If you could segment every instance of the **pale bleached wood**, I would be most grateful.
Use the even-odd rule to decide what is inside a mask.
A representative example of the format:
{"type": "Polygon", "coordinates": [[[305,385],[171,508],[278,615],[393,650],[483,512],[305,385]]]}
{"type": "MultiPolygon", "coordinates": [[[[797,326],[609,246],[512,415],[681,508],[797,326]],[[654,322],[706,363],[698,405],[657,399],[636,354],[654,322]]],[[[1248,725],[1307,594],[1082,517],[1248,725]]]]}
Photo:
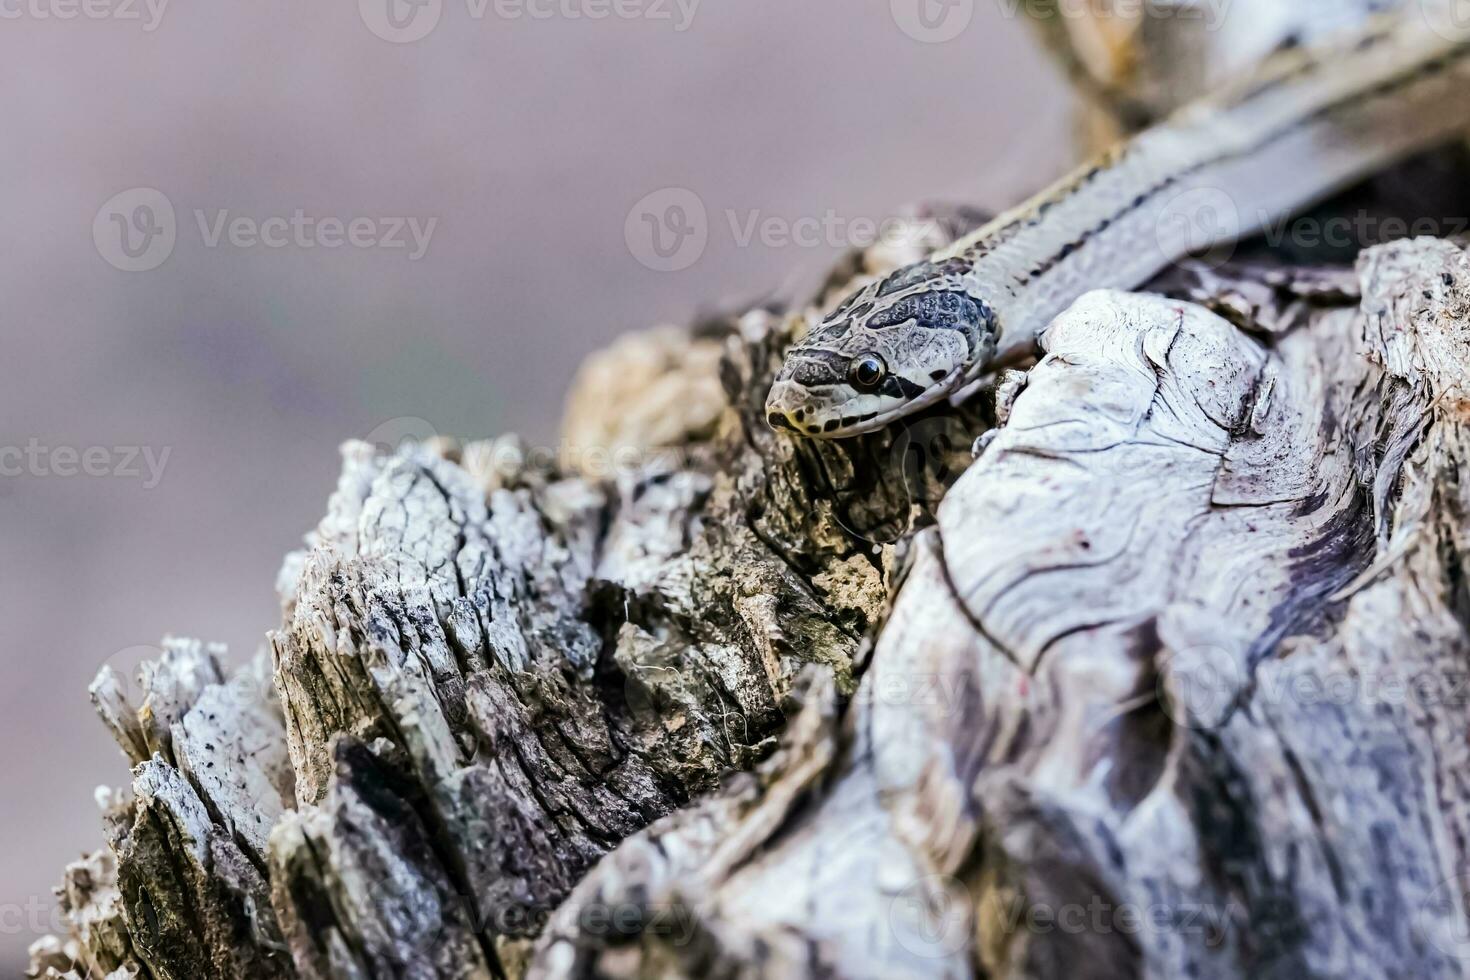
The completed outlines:
{"type": "MultiPolygon", "coordinates": [[[[812,977],[1461,976],[1467,972],[1465,735],[1465,470],[1470,274],[1459,246],[1426,239],[1368,251],[1357,270],[1298,266],[1280,256],[1174,270],[1147,293],[1091,293],[1047,331],[1044,360],[955,412],[945,407],[871,436],[835,444],[778,438],[762,424],[762,400],[783,348],[812,316],[765,307],[624,341],[588,368],[588,387],[626,373],[621,411],[585,390],[572,397],[564,443],[540,448],[516,439],[343,447],[343,474],[322,521],[279,575],[283,617],[265,657],[227,675],[215,648],[169,640],[132,691],[109,669],[92,688],[99,713],[135,769],[128,791],[102,794],[109,847],[68,868],[63,905],[70,933],[32,951],[36,975],[98,978],[734,976],[812,977]]],[[[928,209],[907,242],[846,259],[806,312],[962,233],[980,217],[964,209],[928,209]]]]}
{"type": "Polygon", "coordinates": [[[1462,976],[1466,973],[1463,764],[1467,698],[1449,696],[1464,676],[1463,547],[1457,485],[1470,320],[1470,265],[1458,246],[1428,240],[1370,251],[1361,265],[1362,312],[1341,303],[1305,310],[1269,344],[1190,304],[1118,293],[1085,296],[1043,339],[1046,350],[1000,432],[944,501],[937,527],[925,533],[849,714],[819,737],[814,757],[798,726],[779,768],[760,793],[745,785],[634,837],[580,885],[542,940],[533,975],[1010,976],[1462,976]],[[656,923],[633,945],[588,926],[629,905],[656,923]]]}
{"type": "MultiPolygon", "coordinates": [[[[749,767],[772,753],[800,674],[815,669],[838,691],[852,693],[861,641],[884,611],[896,544],[932,507],[986,424],[983,401],[967,412],[851,444],[789,445],[763,427],[760,400],[797,317],[761,308],[704,325],[693,338],[664,331],[626,341],[589,374],[594,381],[628,358],[650,383],[627,388],[626,399],[669,399],[681,391],[722,394],[714,419],[694,412],[683,430],[655,411],[610,412],[622,425],[597,429],[601,458],[574,440],[544,448],[514,440],[343,447],[343,474],[320,525],[281,569],[282,628],[272,633],[269,683],[255,666],[226,680],[212,648],[176,640],[143,669],[136,695],[114,672],[102,673],[93,691],[101,715],[136,768],[132,796],[116,800],[111,820],[130,947],[152,976],[259,971],[302,976],[516,976],[547,918],[591,866],[633,832],[714,789],[723,773],[749,767]],[[167,861],[180,870],[157,895],[144,885],[167,861]]],[[[980,216],[960,209],[916,214],[905,244],[872,251],[850,264],[852,274],[879,276],[968,230],[980,216]]]]}
{"type": "Polygon", "coordinates": [[[1119,135],[1155,122],[1249,72],[1268,57],[1287,48],[1314,45],[1360,27],[1372,15],[1406,10],[1410,15],[1443,18],[1448,25],[1464,15],[1451,0],[1127,0],[1002,0],[1001,10],[1024,12],[1095,114],[1086,123],[1084,145],[1100,150],[1119,135]]]}

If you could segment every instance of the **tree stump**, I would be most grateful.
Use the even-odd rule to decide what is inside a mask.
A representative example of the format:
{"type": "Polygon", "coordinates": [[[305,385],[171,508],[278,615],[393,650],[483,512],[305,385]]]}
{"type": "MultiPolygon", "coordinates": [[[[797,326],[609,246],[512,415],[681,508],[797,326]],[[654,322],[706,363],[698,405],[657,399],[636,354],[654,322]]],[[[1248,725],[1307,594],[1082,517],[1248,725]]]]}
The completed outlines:
{"type": "MultiPolygon", "coordinates": [[[[33,948],[33,975],[81,978],[1002,977],[1469,976],[1470,681],[1470,506],[1470,257],[1462,242],[1425,236],[1341,251],[1286,243],[1179,265],[1143,291],[1088,293],[1047,330],[1041,360],[971,398],[848,442],[805,442],[767,430],[761,405],[784,346],[856,282],[915,260],[979,223],[970,208],[918,210],[904,243],[848,258],[807,309],[762,308],[629,338],[590,361],[572,397],[559,451],[514,440],[345,445],[342,476],[323,519],[279,576],[284,615],[265,656],[228,676],[211,647],[170,639],[136,684],[106,668],[92,687],[100,715],[135,768],[132,787],[103,795],[107,846],[67,868],[62,893],[69,932],[33,948]]],[[[1455,214],[1470,168],[1449,151],[1412,164],[1318,210],[1314,216],[1455,214]]]]}

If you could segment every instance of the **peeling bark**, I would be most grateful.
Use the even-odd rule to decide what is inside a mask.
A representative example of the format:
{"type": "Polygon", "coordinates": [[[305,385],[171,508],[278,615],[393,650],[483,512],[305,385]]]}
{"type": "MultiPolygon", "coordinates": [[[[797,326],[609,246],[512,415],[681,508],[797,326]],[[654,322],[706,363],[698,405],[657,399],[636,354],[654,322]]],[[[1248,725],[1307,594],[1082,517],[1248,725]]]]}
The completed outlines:
{"type": "MultiPolygon", "coordinates": [[[[92,685],[97,711],[134,768],[131,788],[102,796],[108,846],[68,868],[62,891],[69,932],[32,949],[35,976],[84,978],[1279,976],[1464,976],[1470,973],[1466,740],[1470,603],[1463,472],[1470,463],[1470,258],[1459,243],[1433,239],[1384,243],[1341,265],[1334,253],[1245,247],[1232,263],[1182,263],[1143,292],[1088,294],[1044,334],[1042,359],[955,408],[944,406],[879,433],[833,444],[794,440],[766,429],[761,404],[783,349],[806,321],[859,281],[918,258],[981,220],[966,208],[918,213],[909,244],[848,257],[806,311],[762,308],[629,338],[587,364],[555,451],[515,439],[343,446],[343,475],[321,522],[279,576],[283,615],[264,656],[227,675],[212,647],[172,639],[131,690],[110,668],[92,685]]],[[[1411,188],[1451,208],[1465,160],[1445,152],[1324,207],[1412,213],[1411,188]]]]}
{"type": "MultiPolygon", "coordinates": [[[[714,790],[723,774],[748,768],[774,752],[799,675],[816,669],[844,694],[853,693],[863,641],[885,610],[896,548],[968,461],[970,443],[991,424],[986,401],[857,443],[798,445],[779,440],[760,420],[763,394],[798,315],[760,308],[703,325],[693,335],[661,331],[625,342],[588,369],[588,379],[641,372],[648,383],[626,387],[627,412],[603,410],[597,427],[573,398],[563,450],[551,454],[517,441],[344,446],[344,472],[322,522],[280,574],[284,626],[271,634],[269,680],[260,665],[227,680],[210,648],[178,640],[143,670],[136,695],[109,669],[93,685],[98,711],[136,769],[132,794],[110,818],[129,947],[150,975],[519,976],[532,941],[585,872],[631,834],[714,790]],[[705,406],[675,431],[667,406],[687,398],[705,406]]],[[[961,208],[916,214],[907,246],[855,256],[819,303],[856,276],[880,276],[967,231],[981,216],[961,208]]]]}
{"type": "MultiPolygon", "coordinates": [[[[911,565],[855,698],[845,712],[819,695],[768,781],[743,783],[630,839],[578,887],[541,941],[533,975],[1025,976],[1462,975],[1466,972],[1462,776],[1465,671],[1459,487],[1470,263],[1459,246],[1425,240],[1371,250],[1360,265],[1361,309],[1340,300],[1306,309],[1265,341],[1190,303],[1126,294],[1092,293],[1057,321],[998,434],[943,501],[937,525],[915,538],[911,565]],[[633,905],[667,924],[628,941],[588,927],[589,911],[633,905]]],[[[1267,305],[1300,302],[1276,290],[1267,305]]]]}

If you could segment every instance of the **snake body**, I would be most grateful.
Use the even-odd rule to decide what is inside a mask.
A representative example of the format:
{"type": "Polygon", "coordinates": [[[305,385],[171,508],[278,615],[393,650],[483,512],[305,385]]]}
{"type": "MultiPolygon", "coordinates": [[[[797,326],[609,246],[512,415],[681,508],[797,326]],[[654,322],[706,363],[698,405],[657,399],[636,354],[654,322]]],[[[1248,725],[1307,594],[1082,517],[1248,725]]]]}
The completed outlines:
{"type": "Polygon", "coordinates": [[[1096,288],[1135,288],[1181,257],[1202,248],[1247,236],[1393,162],[1470,130],[1470,28],[1456,30],[1414,14],[1396,14],[1326,46],[1281,52],[1249,80],[1188,107],[1161,124],[1138,135],[952,246],[852,294],[789,350],[766,403],[769,425],[805,436],[841,438],[873,430],[955,394],[996,367],[1031,354],[1042,330],[1084,292],[1096,288]]]}

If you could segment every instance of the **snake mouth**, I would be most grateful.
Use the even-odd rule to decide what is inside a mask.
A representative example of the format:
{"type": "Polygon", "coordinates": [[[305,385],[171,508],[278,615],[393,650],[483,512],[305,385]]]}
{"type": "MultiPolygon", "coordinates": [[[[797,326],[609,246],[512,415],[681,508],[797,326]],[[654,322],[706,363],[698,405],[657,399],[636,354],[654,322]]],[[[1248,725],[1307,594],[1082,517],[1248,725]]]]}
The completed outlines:
{"type": "Polygon", "coordinates": [[[767,422],[770,428],[774,430],[784,429],[795,432],[802,432],[788,418],[783,412],[772,411],[767,413],[767,422]]]}
{"type": "Polygon", "coordinates": [[[943,400],[961,387],[966,378],[966,365],[960,365],[953,369],[941,380],[910,401],[846,427],[829,432],[810,433],[811,437],[832,440],[848,438],[879,430],[900,418],[923,410],[943,400]]]}

